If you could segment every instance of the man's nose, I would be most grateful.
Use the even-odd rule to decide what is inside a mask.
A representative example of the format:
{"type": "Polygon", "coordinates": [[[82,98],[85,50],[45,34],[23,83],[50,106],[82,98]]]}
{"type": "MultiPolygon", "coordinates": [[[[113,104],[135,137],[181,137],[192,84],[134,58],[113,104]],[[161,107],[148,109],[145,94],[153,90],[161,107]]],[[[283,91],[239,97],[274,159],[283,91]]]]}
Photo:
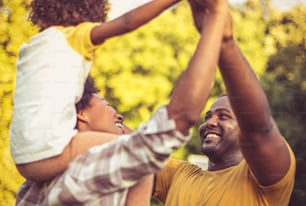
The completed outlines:
{"type": "Polygon", "coordinates": [[[207,126],[208,127],[214,127],[218,125],[218,116],[217,115],[213,115],[208,119],[207,119],[205,123],[207,126]]]}
{"type": "Polygon", "coordinates": [[[206,129],[209,128],[216,127],[218,124],[218,117],[214,116],[212,116],[199,126],[199,131],[200,135],[205,132],[206,129]]]}

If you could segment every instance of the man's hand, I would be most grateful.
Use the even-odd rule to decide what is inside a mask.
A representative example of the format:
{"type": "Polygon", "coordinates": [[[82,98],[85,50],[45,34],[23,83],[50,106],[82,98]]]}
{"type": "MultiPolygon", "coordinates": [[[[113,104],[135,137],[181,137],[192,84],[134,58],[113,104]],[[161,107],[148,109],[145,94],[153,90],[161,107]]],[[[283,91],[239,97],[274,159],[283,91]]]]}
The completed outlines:
{"type": "MultiPolygon", "coordinates": [[[[208,8],[207,8],[205,3],[202,4],[201,2],[206,2],[206,0],[188,0],[189,3],[192,11],[193,18],[194,24],[200,34],[205,24],[205,20],[206,16],[210,13],[208,8]]],[[[227,11],[227,18],[223,34],[223,42],[227,42],[229,40],[233,39],[233,34],[232,17],[229,11],[227,11]]]]}
{"type": "Polygon", "coordinates": [[[205,6],[200,5],[199,3],[194,0],[188,0],[189,3],[191,8],[194,22],[194,24],[199,33],[201,33],[202,30],[204,26],[203,27],[205,12],[205,6]]]}
{"type": "Polygon", "coordinates": [[[228,5],[227,0],[190,0],[196,3],[194,4],[198,4],[198,5],[206,8],[211,12],[213,12],[226,9],[228,8],[228,5]]]}

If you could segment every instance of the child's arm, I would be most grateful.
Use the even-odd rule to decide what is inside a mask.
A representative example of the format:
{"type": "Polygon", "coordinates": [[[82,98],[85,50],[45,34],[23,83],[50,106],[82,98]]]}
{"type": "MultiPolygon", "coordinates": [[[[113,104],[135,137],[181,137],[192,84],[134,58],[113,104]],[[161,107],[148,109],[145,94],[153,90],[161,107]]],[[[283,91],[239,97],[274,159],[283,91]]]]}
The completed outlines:
{"type": "Polygon", "coordinates": [[[91,39],[93,43],[97,45],[101,43],[108,38],[114,37],[134,30],[143,25],[151,20],[156,17],[166,9],[181,0],[153,0],[135,9],[130,11],[115,19],[105,23],[103,23],[93,28],[91,32],[91,39]]]}

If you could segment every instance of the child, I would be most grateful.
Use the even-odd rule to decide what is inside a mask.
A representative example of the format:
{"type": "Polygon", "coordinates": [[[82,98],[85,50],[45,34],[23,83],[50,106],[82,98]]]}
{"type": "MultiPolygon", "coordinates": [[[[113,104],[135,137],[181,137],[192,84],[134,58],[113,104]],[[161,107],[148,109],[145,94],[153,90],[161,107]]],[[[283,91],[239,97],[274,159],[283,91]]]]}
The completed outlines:
{"type": "MultiPolygon", "coordinates": [[[[42,181],[50,179],[65,171],[69,163],[78,155],[95,145],[102,144],[115,138],[112,134],[107,138],[96,132],[79,132],[74,128],[76,123],[76,114],[75,105],[82,96],[84,83],[88,75],[94,55],[95,49],[107,39],[135,30],[157,16],[163,11],[180,0],[155,0],[147,3],[111,21],[105,22],[109,8],[106,0],[33,0],[31,4],[32,9],[30,19],[40,29],[40,33],[30,39],[29,43],[22,46],[19,52],[19,58],[17,62],[17,76],[14,100],[14,108],[12,121],[10,129],[11,151],[14,161],[20,173],[29,180],[42,181]]],[[[121,123],[118,123],[117,133],[122,133],[121,123]]],[[[112,133],[114,131],[103,131],[112,133]]]]}

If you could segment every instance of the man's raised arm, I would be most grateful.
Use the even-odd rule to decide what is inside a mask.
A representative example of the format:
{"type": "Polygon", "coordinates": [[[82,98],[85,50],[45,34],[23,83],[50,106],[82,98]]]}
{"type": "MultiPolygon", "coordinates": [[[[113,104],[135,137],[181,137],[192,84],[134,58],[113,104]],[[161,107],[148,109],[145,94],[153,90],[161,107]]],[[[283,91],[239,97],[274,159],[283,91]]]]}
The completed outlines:
{"type": "Polygon", "coordinates": [[[255,74],[252,70],[249,64],[236,44],[232,34],[231,22],[228,21],[227,27],[227,32],[221,47],[219,63],[220,70],[226,86],[229,99],[234,112],[239,124],[242,134],[240,139],[241,145],[241,149],[245,158],[256,177],[262,185],[270,185],[275,183],[284,177],[290,166],[290,157],[288,148],[273,119],[266,96],[260,83],[255,74]]]}

